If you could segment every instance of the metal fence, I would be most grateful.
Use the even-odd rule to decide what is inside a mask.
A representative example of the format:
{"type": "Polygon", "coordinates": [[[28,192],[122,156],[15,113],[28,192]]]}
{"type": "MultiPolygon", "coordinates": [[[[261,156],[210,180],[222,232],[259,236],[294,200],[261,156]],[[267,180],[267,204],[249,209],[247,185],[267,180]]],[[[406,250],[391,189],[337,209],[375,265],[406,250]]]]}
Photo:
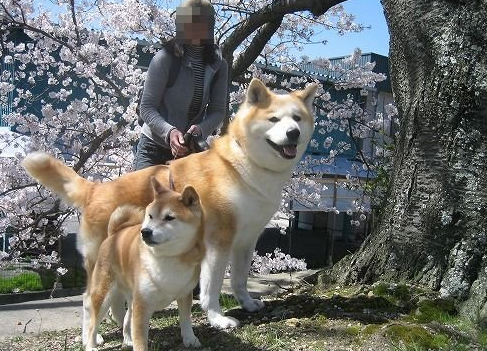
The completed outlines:
{"type": "MultiPolygon", "coordinates": [[[[8,126],[6,122],[3,117],[11,113],[12,112],[13,98],[13,90],[6,94],[6,100],[0,101],[0,127],[6,127],[8,126]]],[[[8,63],[3,61],[2,63],[1,61],[1,72],[5,72],[6,71],[10,73],[11,77],[15,76],[14,75],[14,64],[12,63],[8,63]]],[[[13,82],[13,78],[11,78],[9,82],[13,82]]]]}
{"type": "Polygon", "coordinates": [[[26,260],[21,262],[10,263],[0,269],[0,294],[7,294],[40,291],[51,290],[55,288],[71,288],[84,287],[86,284],[86,275],[84,270],[81,265],[71,267],[67,267],[68,270],[66,274],[60,276],[56,271],[56,266],[49,269],[44,267],[40,268],[33,268],[30,262],[26,260]]]}
{"type": "MultiPolygon", "coordinates": [[[[73,288],[84,287],[86,284],[86,274],[83,265],[83,261],[75,246],[75,240],[76,234],[69,234],[57,243],[57,249],[60,253],[61,261],[60,265],[68,271],[63,275],[57,274],[56,270],[59,266],[54,265],[48,269],[44,267],[38,268],[33,267],[31,260],[24,258],[14,263],[10,263],[0,266],[0,294],[8,294],[35,291],[52,290],[54,287],[59,288],[73,288]]],[[[8,242],[8,234],[0,237],[0,250],[7,252],[9,251],[8,242]]]]}

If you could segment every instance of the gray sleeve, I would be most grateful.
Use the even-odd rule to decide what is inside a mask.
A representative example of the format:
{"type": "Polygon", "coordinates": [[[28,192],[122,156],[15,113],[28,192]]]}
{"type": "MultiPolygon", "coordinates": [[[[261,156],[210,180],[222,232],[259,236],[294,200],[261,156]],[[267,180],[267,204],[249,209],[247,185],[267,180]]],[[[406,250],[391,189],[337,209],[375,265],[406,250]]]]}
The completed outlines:
{"type": "Polygon", "coordinates": [[[223,58],[221,64],[213,79],[211,86],[210,97],[207,108],[205,119],[199,124],[204,136],[210,135],[219,125],[222,122],[226,112],[227,100],[228,78],[228,66],[226,61],[223,58]]]}
{"type": "Polygon", "coordinates": [[[153,57],[149,65],[145,81],[144,88],[140,104],[140,114],[142,119],[149,127],[152,133],[164,140],[167,140],[167,136],[170,130],[174,128],[172,125],[167,122],[167,116],[162,116],[159,110],[167,84],[172,57],[170,55],[166,50],[162,49],[153,57]]]}

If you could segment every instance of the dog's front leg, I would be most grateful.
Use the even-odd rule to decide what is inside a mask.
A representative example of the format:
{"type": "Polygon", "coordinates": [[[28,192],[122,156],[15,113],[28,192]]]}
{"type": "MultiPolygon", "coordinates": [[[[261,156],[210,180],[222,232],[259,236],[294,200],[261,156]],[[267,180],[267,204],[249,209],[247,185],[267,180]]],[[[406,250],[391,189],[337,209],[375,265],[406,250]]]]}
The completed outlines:
{"type": "MultiPolygon", "coordinates": [[[[87,346],[90,342],[91,338],[90,331],[90,327],[91,319],[97,317],[93,315],[91,297],[87,290],[83,295],[83,314],[82,337],[82,345],[87,346]]],[[[101,345],[105,342],[103,338],[100,334],[96,334],[96,337],[91,348],[95,349],[95,345],[101,345]]]]}
{"type": "Polygon", "coordinates": [[[148,343],[149,321],[153,311],[149,311],[148,305],[141,296],[134,296],[132,304],[132,312],[131,325],[133,348],[134,351],[148,351],[148,343]]]}
{"type": "Polygon", "coordinates": [[[119,327],[123,326],[124,318],[126,314],[126,309],[125,307],[126,299],[123,293],[119,289],[113,290],[112,297],[112,301],[109,312],[109,316],[119,327]]]}
{"type": "Polygon", "coordinates": [[[251,298],[247,288],[247,283],[252,259],[255,248],[256,241],[248,240],[245,242],[236,242],[233,247],[231,259],[231,283],[233,292],[235,297],[246,311],[253,312],[260,310],[264,307],[264,303],[260,300],[251,298]]]}
{"type": "Polygon", "coordinates": [[[206,253],[202,262],[200,280],[200,300],[201,306],[207,313],[209,322],[211,326],[221,329],[232,328],[238,326],[238,320],[233,318],[224,316],[220,306],[219,300],[220,292],[222,287],[224,276],[229,254],[229,249],[220,247],[216,245],[206,245],[206,253]]]}
{"type": "Polygon", "coordinates": [[[88,335],[90,320],[90,303],[91,305],[90,298],[88,292],[84,292],[86,293],[83,293],[83,311],[82,332],[82,342],[85,347],[88,343],[88,335]]]}
{"type": "Polygon", "coordinates": [[[130,299],[131,300],[127,301],[128,308],[125,314],[123,322],[123,348],[131,348],[133,347],[132,334],[131,328],[132,318],[132,300],[130,299]]]}
{"type": "Polygon", "coordinates": [[[198,339],[194,334],[192,327],[191,317],[192,297],[192,291],[184,297],[177,300],[178,305],[179,317],[179,321],[183,343],[185,347],[199,347],[202,345],[198,339]]]}

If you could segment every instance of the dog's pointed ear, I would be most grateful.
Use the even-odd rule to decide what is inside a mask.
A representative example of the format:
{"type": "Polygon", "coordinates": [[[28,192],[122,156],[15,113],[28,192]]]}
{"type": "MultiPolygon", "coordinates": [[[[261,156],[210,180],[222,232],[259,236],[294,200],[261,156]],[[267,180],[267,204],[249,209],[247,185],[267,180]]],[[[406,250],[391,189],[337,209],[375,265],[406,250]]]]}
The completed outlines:
{"type": "Polygon", "coordinates": [[[150,180],[154,193],[154,197],[158,197],[168,192],[170,190],[167,188],[161,183],[153,176],[151,176],[150,180]]]}
{"type": "Polygon", "coordinates": [[[294,93],[299,99],[303,101],[304,104],[309,111],[313,111],[313,103],[316,96],[317,88],[318,88],[317,84],[311,84],[306,87],[306,88],[302,90],[296,91],[294,93]]]}
{"type": "Polygon", "coordinates": [[[199,196],[193,186],[186,186],[183,190],[181,194],[181,199],[184,205],[188,207],[200,206],[200,201],[199,196]]]}
{"type": "Polygon", "coordinates": [[[270,98],[270,93],[266,86],[257,78],[253,78],[251,81],[246,94],[246,102],[251,105],[268,102],[270,98]]]}

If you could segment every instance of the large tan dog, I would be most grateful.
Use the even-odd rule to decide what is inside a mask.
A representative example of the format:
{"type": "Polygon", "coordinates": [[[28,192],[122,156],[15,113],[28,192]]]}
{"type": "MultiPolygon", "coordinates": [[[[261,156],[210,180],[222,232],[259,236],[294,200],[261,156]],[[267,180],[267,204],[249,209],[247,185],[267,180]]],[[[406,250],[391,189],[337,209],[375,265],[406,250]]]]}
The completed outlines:
{"type": "MultiPolygon", "coordinates": [[[[181,333],[184,345],[196,347],[200,346],[200,342],[193,333],[190,316],[192,304],[192,292],[198,281],[201,261],[204,253],[203,236],[204,231],[202,210],[197,192],[190,186],[185,187],[181,194],[165,188],[155,178],[151,178],[154,194],[154,201],[146,208],[145,215],[143,209],[127,205],[117,208],[111,216],[108,226],[108,238],[101,244],[96,262],[86,294],[87,310],[90,317],[89,326],[83,325],[88,330],[87,351],[96,350],[98,327],[113,300],[128,299],[128,308],[123,325],[124,345],[132,346],[135,351],[148,350],[149,320],[154,311],[164,308],[173,301],[177,300],[179,310],[181,333]]],[[[124,303],[112,308],[112,313],[117,314],[120,320],[125,313],[124,303]]]]}
{"type": "Polygon", "coordinates": [[[232,287],[236,298],[247,311],[255,311],[263,307],[263,302],[251,298],[247,289],[247,280],[253,251],[258,237],[266,223],[270,220],[280,204],[282,188],[290,178],[292,170],[303,154],[314,130],[313,104],[317,86],[312,85],[303,90],[281,95],[272,93],[258,79],[252,79],[245,100],[231,124],[228,133],[214,142],[210,150],[188,156],[173,162],[168,166],[156,166],[127,174],[113,181],[104,183],[93,183],[82,178],[59,161],[45,154],[36,153],[26,156],[23,164],[29,174],[68,202],[80,208],[82,215],[78,247],[84,257],[88,278],[92,272],[101,242],[107,235],[107,225],[111,214],[120,204],[131,204],[143,207],[150,203],[153,197],[149,178],[154,175],[159,182],[180,192],[188,184],[194,186],[200,198],[205,218],[205,245],[206,253],[202,263],[200,282],[200,301],[203,309],[207,311],[210,325],[220,328],[234,327],[238,324],[237,320],[223,315],[219,302],[219,296],[227,263],[231,260],[232,287]]]}

